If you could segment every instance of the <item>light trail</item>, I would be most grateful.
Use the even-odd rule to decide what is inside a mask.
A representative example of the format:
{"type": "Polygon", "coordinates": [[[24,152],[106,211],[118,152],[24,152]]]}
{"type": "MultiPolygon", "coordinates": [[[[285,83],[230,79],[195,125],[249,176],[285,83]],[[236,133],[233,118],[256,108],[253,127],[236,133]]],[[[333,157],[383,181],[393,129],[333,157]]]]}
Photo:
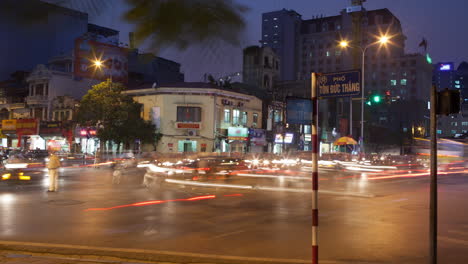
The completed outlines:
{"type": "MultiPolygon", "coordinates": [[[[203,196],[199,196],[188,198],[183,199],[163,200],[157,200],[147,201],[129,204],[115,206],[111,207],[101,208],[92,208],[86,209],[83,211],[104,211],[122,208],[131,207],[136,207],[152,205],[167,203],[172,202],[181,202],[196,201],[213,199],[217,198],[216,195],[207,195],[203,196]]],[[[231,194],[227,195],[222,195],[225,197],[237,197],[244,196],[241,194],[231,194]]]]}

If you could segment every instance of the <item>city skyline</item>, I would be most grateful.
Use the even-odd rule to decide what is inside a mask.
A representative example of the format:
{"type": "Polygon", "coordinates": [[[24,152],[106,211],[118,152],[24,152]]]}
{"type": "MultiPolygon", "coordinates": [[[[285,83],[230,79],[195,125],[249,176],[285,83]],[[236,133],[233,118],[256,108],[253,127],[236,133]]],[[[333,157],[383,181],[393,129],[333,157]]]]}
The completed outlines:
{"type": "MultiPolygon", "coordinates": [[[[406,53],[423,52],[423,48],[417,47],[424,37],[428,42],[428,51],[432,58],[434,63],[448,61],[457,64],[468,59],[468,51],[463,49],[463,43],[468,42],[468,36],[461,34],[457,34],[458,30],[457,24],[468,6],[466,1],[455,0],[445,3],[436,0],[426,1],[390,1],[377,0],[364,3],[365,8],[369,10],[388,8],[401,22],[406,39],[406,53]],[[431,21],[432,16],[438,23],[432,23],[433,27],[426,27],[431,21]],[[452,37],[452,41],[447,41],[448,36],[452,37]],[[443,7],[446,12],[440,13],[443,7]],[[422,6],[424,3],[427,7],[422,6]]],[[[186,73],[186,81],[201,81],[205,73],[210,73],[217,77],[221,77],[228,74],[242,70],[242,49],[251,45],[258,45],[261,38],[261,13],[279,10],[283,8],[292,9],[301,14],[303,19],[309,19],[316,15],[331,16],[338,15],[341,10],[350,5],[349,0],[338,0],[323,2],[316,5],[307,1],[286,1],[282,0],[268,1],[261,0],[254,2],[242,0],[238,2],[251,8],[245,15],[246,29],[239,47],[220,45],[207,48],[193,47],[181,52],[173,49],[164,50],[159,55],[176,61],[182,64],[182,70],[186,73]],[[209,51],[213,48],[214,52],[209,51]]],[[[128,32],[132,31],[132,26],[122,22],[118,16],[109,14],[121,13],[126,9],[123,1],[118,5],[110,5],[99,15],[90,13],[90,20],[95,23],[120,30],[120,35],[123,42],[128,42],[128,32]]],[[[80,8],[77,4],[74,8],[80,8]]]]}

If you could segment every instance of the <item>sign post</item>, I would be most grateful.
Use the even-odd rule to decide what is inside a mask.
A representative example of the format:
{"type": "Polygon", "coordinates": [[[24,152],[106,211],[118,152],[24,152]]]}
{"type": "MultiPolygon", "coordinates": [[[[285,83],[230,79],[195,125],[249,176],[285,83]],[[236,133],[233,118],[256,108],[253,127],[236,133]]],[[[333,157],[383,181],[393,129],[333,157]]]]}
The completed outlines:
{"type": "MultiPolygon", "coordinates": [[[[350,135],[352,135],[353,128],[352,123],[353,118],[352,115],[352,97],[360,95],[362,93],[361,74],[360,70],[350,70],[352,71],[347,71],[330,73],[322,74],[317,78],[318,82],[319,97],[349,97],[350,101],[349,126],[350,135]]],[[[361,120],[361,138],[363,138],[363,132],[362,127],[364,124],[363,120],[361,120]]]]}
{"type": "Polygon", "coordinates": [[[312,113],[312,175],[312,264],[318,264],[318,91],[316,73],[312,72],[311,77],[312,113]]]}

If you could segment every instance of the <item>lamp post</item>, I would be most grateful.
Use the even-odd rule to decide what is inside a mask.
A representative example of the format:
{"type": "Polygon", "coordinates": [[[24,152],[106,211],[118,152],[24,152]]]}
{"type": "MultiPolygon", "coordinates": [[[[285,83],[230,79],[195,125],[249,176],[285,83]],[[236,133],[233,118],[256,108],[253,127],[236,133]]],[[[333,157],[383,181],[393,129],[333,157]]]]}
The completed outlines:
{"type": "MultiPolygon", "coordinates": [[[[340,47],[343,48],[351,47],[360,49],[362,53],[361,72],[361,83],[362,81],[361,90],[361,139],[360,144],[361,152],[364,152],[364,104],[365,82],[365,54],[368,48],[374,45],[379,44],[384,45],[388,43],[390,38],[388,36],[384,35],[379,37],[378,41],[373,42],[369,44],[364,47],[360,46],[353,46],[349,44],[349,41],[343,40],[340,43],[340,47]]],[[[350,102],[352,105],[352,100],[350,102]]]]}

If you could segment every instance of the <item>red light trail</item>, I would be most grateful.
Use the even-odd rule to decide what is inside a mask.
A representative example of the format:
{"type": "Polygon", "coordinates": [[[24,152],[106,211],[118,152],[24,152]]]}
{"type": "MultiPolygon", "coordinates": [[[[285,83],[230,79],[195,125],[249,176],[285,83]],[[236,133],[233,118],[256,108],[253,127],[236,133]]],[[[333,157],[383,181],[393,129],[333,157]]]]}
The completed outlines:
{"type": "MultiPolygon", "coordinates": [[[[172,202],[181,202],[196,201],[214,199],[216,198],[216,195],[206,195],[204,196],[198,196],[184,199],[162,200],[157,200],[147,201],[129,204],[115,206],[111,207],[103,208],[90,208],[83,210],[86,211],[104,211],[122,208],[129,207],[136,207],[143,206],[160,204],[172,202]]],[[[222,195],[225,197],[237,197],[244,196],[241,194],[231,194],[227,195],[222,195]]]]}

